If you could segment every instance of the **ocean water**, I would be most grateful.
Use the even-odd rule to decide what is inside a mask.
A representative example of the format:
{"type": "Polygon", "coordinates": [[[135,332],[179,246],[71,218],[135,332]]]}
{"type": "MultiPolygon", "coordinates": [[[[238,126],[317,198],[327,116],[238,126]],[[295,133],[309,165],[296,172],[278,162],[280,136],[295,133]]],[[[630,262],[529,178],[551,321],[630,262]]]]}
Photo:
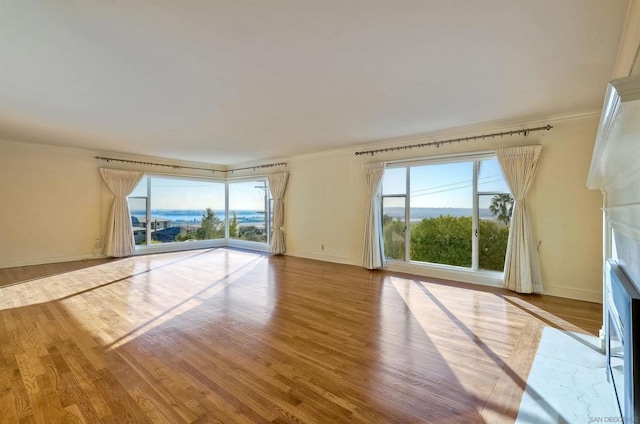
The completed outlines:
{"type": "MultiPolygon", "coordinates": [[[[203,215],[206,214],[206,210],[174,210],[157,209],[151,211],[151,217],[170,220],[172,225],[189,224],[197,225],[201,223],[203,215]]],[[[441,215],[462,216],[472,216],[472,210],[465,208],[411,208],[411,219],[417,221],[427,218],[433,218],[441,215]]],[[[255,210],[236,210],[239,225],[264,225],[265,219],[265,214],[255,210]]],[[[383,213],[393,218],[399,218],[404,217],[404,208],[392,207],[384,209],[383,213]]],[[[491,219],[493,216],[488,209],[479,209],[481,219],[491,219]]],[[[145,211],[132,209],[131,214],[139,219],[144,219],[145,215],[145,211]]],[[[224,210],[214,210],[215,215],[222,220],[224,220],[224,210]]],[[[230,211],[231,218],[233,211],[230,211]]]]}
{"type": "MultiPolygon", "coordinates": [[[[159,210],[151,210],[151,218],[168,219],[174,224],[200,224],[202,221],[202,217],[206,214],[206,210],[159,210]]],[[[239,225],[243,225],[264,224],[265,220],[265,214],[255,210],[236,210],[239,225]]],[[[146,212],[143,210],[131,210],[131,214],[139,219],[145,218],[146,212]]],[[[224,220],[224,210],[214,210],[215,215],[222,220],[224,220]]],[[[229,211],[231,219],[233,211],[229,211]]]]}

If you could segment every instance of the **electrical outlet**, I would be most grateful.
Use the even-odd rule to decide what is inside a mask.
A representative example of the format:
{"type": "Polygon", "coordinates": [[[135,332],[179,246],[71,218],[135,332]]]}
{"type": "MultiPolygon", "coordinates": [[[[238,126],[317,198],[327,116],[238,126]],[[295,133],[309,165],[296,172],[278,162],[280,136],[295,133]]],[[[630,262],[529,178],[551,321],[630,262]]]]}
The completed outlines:
{"type": "Polygon", "coordinates": [[[99,257],[104,244],[104,240],[103,236],[99,236],[95,238],[94,245],[94,251],[93,253],[95,258],[99,257]]]}
{"type": "Polygon", "coordinates": [[[321,250],[324,251],[324,244],[321,245],[321,250]]]}

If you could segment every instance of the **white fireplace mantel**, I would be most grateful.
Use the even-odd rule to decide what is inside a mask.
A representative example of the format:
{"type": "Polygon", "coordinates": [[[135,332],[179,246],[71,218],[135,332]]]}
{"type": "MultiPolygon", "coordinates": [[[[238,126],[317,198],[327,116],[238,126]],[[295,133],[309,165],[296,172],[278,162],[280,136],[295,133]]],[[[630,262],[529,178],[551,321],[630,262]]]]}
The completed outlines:
{"type": "Polygon", "coordinates": [[[621,184],[623,180],[637,174],[640,169],[640,75],[616,79],[608,85],[590,169],[587,181],[588,188],[601,190],[605,192],[621,184]]]}

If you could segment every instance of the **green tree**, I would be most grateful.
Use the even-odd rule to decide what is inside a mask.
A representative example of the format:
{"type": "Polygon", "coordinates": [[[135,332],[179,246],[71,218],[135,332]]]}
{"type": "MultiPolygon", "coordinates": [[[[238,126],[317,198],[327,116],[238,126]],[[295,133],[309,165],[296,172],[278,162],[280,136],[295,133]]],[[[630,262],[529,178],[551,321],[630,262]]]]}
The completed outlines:
{"type": "Polygon", "coordinates": [[[509,226],[512,214],[513,207],[514,203],[514,197],[510,194],[500,194],[493,197],[491,201],[491,205],[489,207],[490,212],[496,217],[497,221],[503,223],[505,226],[509,226]]]}
{"type": "Polygon", "coordinates": [[[472,218],[467,216],[460,217],[442,216],[435,218],[427,218],[411,226],[411,260],[452,265],[466,267],[471,267],[472,255],[472,218]]]}
{"type": "Polygon", "coordinates": [[[238,229],[238,225],[237,212],[233,210],[233,216],[230,221],[229,224],[229,237],[232,238],[238,238],[239,236],[238,229]]]}
{"type": "Polygon", "coordinates": [[[509,232],[509,227],[488,219],[484,219],[479,221],[479,268],[487,270],[503,271],[509,232]]]}
{"type": "Polygon", "coordinates": [[[217,238],[220,236],[219,227],[222,223],[222,222],[215,214],[211,208],[206,208],[206,214],[202,216],[201,227],[196,231],[197,239],[201,240],[205,240],[217,238]]]}
{"type": "MultiPolygon", "coordinates": [[[[465,267],[472,267],[472,217],[454,217],[447,215],[434,218],[428,218],[411,225],[411,244],[410,252],[411,260],[465,267]]],[[[495,221],[487,219],[479,220],[479,269],[502,271],[504,267],[504,263],[509,231],[509,227],[495,221]]],[[[404,259],[404,221],[400,219],[395,220],[383,218],[383,233],[385,257],[396,259],[404,259]]]]}
{"type": "Polygon", "coordinates": [[[264,233],[263,229],[257,227],[252,225],[247,226],[240,226],[238,231],[240,239],[251,241],[264,242],[266,241],[266,236],[264,233]]]}
{"type": "Polygon", "coordinates": [[[404,235],[405,225],[402,219],[393,220],[389,215],[383,215],[383,233],[384,251],[385,257],[393,259],[404,259],[405,255],[405,248],[404,235]]]}

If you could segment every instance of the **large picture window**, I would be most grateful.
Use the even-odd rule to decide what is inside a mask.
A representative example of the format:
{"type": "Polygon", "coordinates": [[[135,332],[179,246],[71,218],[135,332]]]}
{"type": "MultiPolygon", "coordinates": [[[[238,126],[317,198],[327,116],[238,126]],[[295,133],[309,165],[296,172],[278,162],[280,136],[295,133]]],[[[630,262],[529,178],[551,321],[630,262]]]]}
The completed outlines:
{"type": "Polygon", "coordinates": [[[268,244],[271,226],[270,193],[266,178],[247,181],[233,182],[214,181],[184,177],[152,176],[144,177],[128,198],[135,241],[137,246],[150,246],[160,244],[218,240],[238,240],[268,244]]]}
{"type": "Polygon", "coordinates": [[[382,183],[382,219],[385,256],[389,259],[481,270],[503,271],[509,227],[514,200],[507,186],[495,156],[476,156],[472,157],[427,161],[419,163],[387,165],[382,183]]]}
{"type": "Polygon", "coordinates": [[[167,177],[145,176],[128,198],[134,234],[136,245],[149,245],[200,240],[211,240],[225,237],[225,184],[221,182],[173,177],[167,177]]]}

